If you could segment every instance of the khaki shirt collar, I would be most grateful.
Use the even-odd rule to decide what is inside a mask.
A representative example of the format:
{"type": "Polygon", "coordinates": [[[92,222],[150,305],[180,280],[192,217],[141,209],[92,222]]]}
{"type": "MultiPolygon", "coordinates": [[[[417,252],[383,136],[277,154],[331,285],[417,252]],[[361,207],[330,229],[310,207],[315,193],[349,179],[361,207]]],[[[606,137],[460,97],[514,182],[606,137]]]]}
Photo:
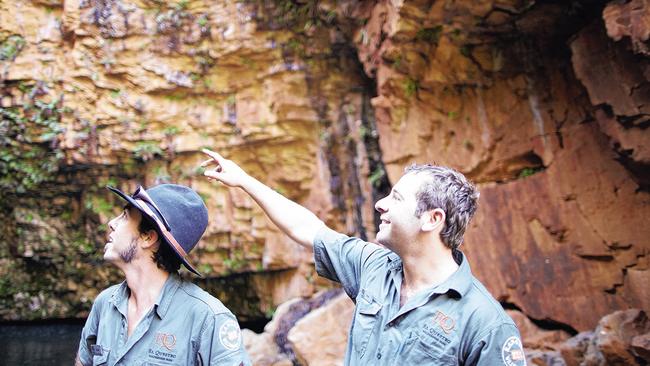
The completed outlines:
{"type": "MultiPolygon", "coordinates": [[[[157,314],[160,319],[163,319],[168,310],[172,301],[174,294],[180,286],[182,282],[178,274],[170,274],[153,306],[157,314]]],[[[127,317],[128,305],[128,300],[130,295],[130,291],[126,282],[124,280],[116,289],[111,296],[110,301],[121,314],[125,317],[127,317]]]]}
{"type": "MultiPolygon", "coordinates": [[[[451,291],[460,298],[466,294],[470,290],[472,283],[472,273],[468,262],[464,254],[459,250],[457,249],[452,251],[452,254],[459,267],[451,276],[442,283],[432,288],[432,293],[444,294],[451,291]]],[[[388,256],[388,269],[392,271],[397,270],[402,271],[402,261],[396,253],[392,252],[388,256]]]]}

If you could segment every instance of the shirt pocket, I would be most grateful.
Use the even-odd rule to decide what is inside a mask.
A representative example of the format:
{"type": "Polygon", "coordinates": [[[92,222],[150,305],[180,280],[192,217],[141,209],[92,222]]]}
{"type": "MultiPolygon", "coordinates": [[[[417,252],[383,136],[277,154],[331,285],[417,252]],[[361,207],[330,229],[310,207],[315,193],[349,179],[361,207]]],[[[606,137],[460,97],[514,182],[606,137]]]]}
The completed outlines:
{"type": "Polygon", "coordinates": [[[419,365],[440,365],[447,366],[458,365],[458,361],[456,356],[445,352],[445,350],[428,344],[419,339],[417,339],[409,355],[408,360],[409,360],[408,364],[419,365]]]}
{"type": "Polygon", "coordinates": [[[353,326],[352,337],[353,346],[358,355],[359,358],[363,357],[368,345],[370,339],[377,325],[382,304],[377,302],[370,296],[362,292],[362,296],[357,296],[357,315],[353,326]]]}

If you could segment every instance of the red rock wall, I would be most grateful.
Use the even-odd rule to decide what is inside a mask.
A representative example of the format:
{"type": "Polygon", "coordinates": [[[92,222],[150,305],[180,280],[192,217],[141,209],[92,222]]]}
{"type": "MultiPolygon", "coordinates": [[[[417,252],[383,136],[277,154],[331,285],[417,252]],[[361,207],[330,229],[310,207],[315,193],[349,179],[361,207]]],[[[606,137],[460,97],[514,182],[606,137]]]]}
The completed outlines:
{"type": "Polygon", "coordinates": [[[371,9],[359,10],[369,21],[357,31],[360,57],[367,72],[377,76],[378,96],[373,100],[384,161],[391,181],[398,179],[405,163],[431,161],[455,167],[479,183],[481,190],[480,208],[463,244],[475,272],[499,300],[512,304],[534,319],[559,322],[578,330],[592,329],[600,318],[615,309],[650,306],[649,292],[650,206],[647,113],[650,103],[648,90],[647,25],[650,14],[645,2],[603,6],[595,5],[501,2],[407,2],[401,5],[380,1],[371,9]]]}

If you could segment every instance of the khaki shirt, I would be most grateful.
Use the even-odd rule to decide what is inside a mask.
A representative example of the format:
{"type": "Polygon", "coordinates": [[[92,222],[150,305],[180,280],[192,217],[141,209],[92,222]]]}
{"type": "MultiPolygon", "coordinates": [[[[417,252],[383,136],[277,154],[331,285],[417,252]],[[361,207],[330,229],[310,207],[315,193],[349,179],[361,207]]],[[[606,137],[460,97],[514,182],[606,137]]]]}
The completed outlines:
{"type": "Polygon", "coordinates": [[[240,328],[234,315],[218,300],[192,283],[181,280],[177,275],[171,274],[166,282],[159,297],[152,308],[137,325],[130,337],[127,337],[127,310],[129,290],[125,282],[106,289],[96,299],[82,332],[79,348],[79,360],[84,365],[250,365],[250,361],[243,347],[240,328]]]}
{"type": "Polygon", "coordinates": [[[341,283],[347,294],[356,304],[345,357],[345,365],[494,365],[524,366],[526,362],[519,333],[514,323],[501,306],[472,274],[463,252],[454,251],[455,260],[460,266],[457,271],[444,282],[418,293],[400,308],[400,292],[403,275],[402,262],[395,253],[378,245],[362,241],[325,228],[316,235],[314,246],[316,270],[322,276],[341,283]]]}

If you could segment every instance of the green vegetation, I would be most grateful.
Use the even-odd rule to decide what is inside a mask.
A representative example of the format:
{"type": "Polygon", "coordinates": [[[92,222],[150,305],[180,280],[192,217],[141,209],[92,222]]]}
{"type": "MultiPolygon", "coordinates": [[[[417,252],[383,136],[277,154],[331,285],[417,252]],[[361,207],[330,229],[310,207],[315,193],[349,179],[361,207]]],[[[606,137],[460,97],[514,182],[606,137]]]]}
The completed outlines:
{"type": "Polygon", "coordinates": [[[370,133],[369,128],[364,125],[361,125],[359,128],[359,134],[361,139],[364,139],[370,136],[370,133]]]}
{"type": "Polygon", "coordinates": [[[61,117],[64,111],[60,104],[60,97],[51,101],[33,100],[20,107],[0,108],[0,189],[5,193],[11,192],[24,193],[34,188],[43,182],[52,180],[59,168],[59,164],[64,154],[58,146],[57,137],[63,130],[60,124],[61,117]]]}
{"type": "Polygon", "coordinates": [[[175,9],[179,11],[186,10],[188,6],[189,2],[189,0],[181,0],[177,3],[176,4],[175,9]]]}
{"type": "Polygon", "coordinates": [[[208,19],[206,14],[202,15],[197,19],[197,24],[201,27],[205,27],[208,23],[208,19]]]}
{"type": "Polygon", "coordinates": [[[13,61],[23,48],[26,43],[22,36],[16,35],[10,36],[0,43],[0,61],[10,60],[13,61]]]}
{"type": "Polygon", "coordinates": [[[107,177],[109,178],[101,179],[99,182],[98,186],[101,188],[105,187],[106,186],[117,187],[118,185],[118,181],[116,178],[112,177],[107,177]]]}
{"type": "Polygon", "coordinates": [[[165,97],[164,98],[169,101],[179,101],[183,100],[187,98],[187,94],[185,93],[173,93],[175,94],[171,94],[165,95],[165,97]]]}
{"type": "Polygon", "coordinates": [[[197,269],[203,276],[208,275],[213,273],[213,269],[211,265],[203,263],[198,265],[197,269]]]}
{"type": "Polygon", "coordinates": [[[228,272],[235,272],[245,267],[247,263],[248,262],[244,259],[240,258],[227,258],[223,260],[223,263],[225,267],[228,272]]]}
{"type": "Polygon", "coordinates": [[[92,211],[97,214],[102,214],[106,216],[110,216],[115,211],[113,211],[115,207],[114,203],[110,202],[103,197],[100,196],[96,197],[90,197],[86,199],[85,204],[85,208],[92,211]]]}
{"type": "Polygon", "coordinates": [[[404,81],[403,86],[404,92],[407,98],[408,97],[409,98],[416,94],[419,89],[419,82],[416,80],[409,78],[408,78],[404,81]]]}
{"type": "Polygon", "coordinates": [[[544,167],[526,167],[519,172],[518,177],[519,178],[525,178],[533,175],[539,172],[544,170],[544,167]]]}
{"type": "Polygon", "coordinates": [[[306,55],[306,51],[304,43],[299,40],[295,38],[291,38],[286,44],[286,46],[287,50],[291,52],[292,54],[297,56],[303,59],[306,55]]]}
{"type": "Polygon", "coordinates": [[[144,162],[148,161],[152,159],[156,156],[161,156],[163,152],[159,145],[155,142],[151,141],[141,141],[136,144],[134,151],[135,157],[140,160],[144,162]]]}
{"type": "Polygon", "coordinates": [[[373,187],[379,187],[381,184],[382,179],[384,178],[385,174],[384,170],[380,168],[378,168],[372,172],[368,178],[370,183],[373,187]]]}
{"type": "Polygon", "coordinates": [[[176,126],[168,126],[170,127],[166,127],[163,131],[164,134],[168,136],[173,136],[177,135],[180,131],[180,129],[176,126]]]}
{"type": "Polygon", "coordinates": [[[275,313],[277,308],[276,307],[272,307],[265,310],[264,315],[267,319],[272,319],[275,313]]]}

